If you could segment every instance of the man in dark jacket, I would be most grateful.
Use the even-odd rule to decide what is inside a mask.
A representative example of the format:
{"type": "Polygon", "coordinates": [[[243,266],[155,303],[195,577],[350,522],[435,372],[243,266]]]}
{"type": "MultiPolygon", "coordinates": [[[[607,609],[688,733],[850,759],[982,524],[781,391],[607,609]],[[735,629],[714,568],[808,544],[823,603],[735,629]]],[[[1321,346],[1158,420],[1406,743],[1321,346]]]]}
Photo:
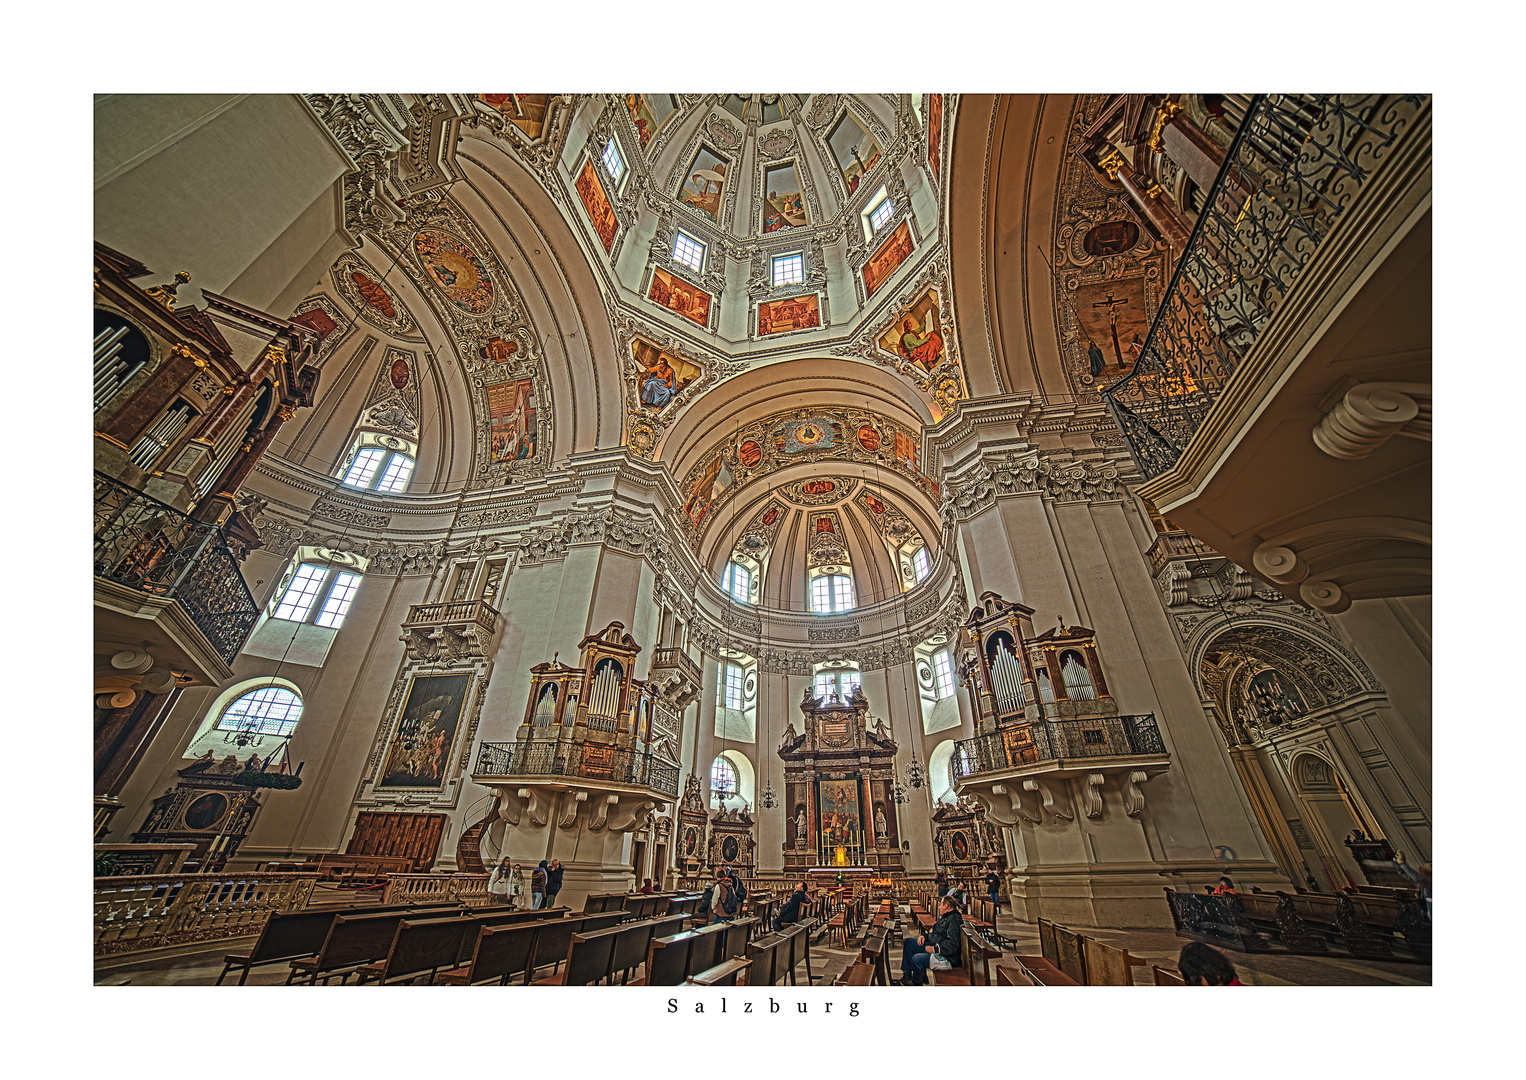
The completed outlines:
{"type": "Polygon", "coordinates": [[[809,898],[804,888],[804,883],[800,882],[791,896],[781,907],[772,924],[772,929],[776,932],[780,931],[783,926],[797,923],[801,915],[802,907],[810,902],[809,898]]]}
{"type": "Polygon", "coordinates": [[[549,908],[554,906],[556,897],[562,886],[562,881],[565,868],[561,864],[559,860],[552,859],[547,871],[547,885],[545,906],[549,908]]]}
{"type": "Polygon", "coordinates": [[[548,877],[547,869],[548,865],[546,860],[541,860],[536,868],[532,873],[531,889],[532,899],[532,910],[537,910],[545,907],[545,902],[548,877]]]}
{"type": "Polygon", "coordinates": [[[940,917],[926,936],[906,937],[903,942],[902,985],[926,985],[927,979],[926,973],[934,953],[944,957],[952,967],[960,966],[960,929],[963,921],[954,902],[946,896],[939,904],[940,917]]]}

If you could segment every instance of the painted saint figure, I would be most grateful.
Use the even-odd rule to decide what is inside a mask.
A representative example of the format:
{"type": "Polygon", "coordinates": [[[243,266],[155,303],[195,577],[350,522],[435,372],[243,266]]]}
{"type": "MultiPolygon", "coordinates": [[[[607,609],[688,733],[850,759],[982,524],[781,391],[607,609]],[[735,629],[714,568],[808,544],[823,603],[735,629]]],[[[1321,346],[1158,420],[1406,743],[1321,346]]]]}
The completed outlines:
{"type": "Polygon", "coordinates": [[[1093,341],[1089,340],[1087,353],[1090,365],[1091,374],[1093,378],[1101,376],[1106,364],[1105,358],[1099,346],[1093,341]]]}
{"type": "Polygon", "coordinates": [[[655,364],[647,369],[640,396],[643,403],[659,410],[667,406],[676,394],[677,378],[666,357],[659,355],[655,364]]]}
{"type": "Polygon", "coordinates": [[[931,371],[942,360],[943,340],[937,330],[936,313],[930,309],[920,331],[914,319],[910,317],[905,318],[902,325],[901,348],[906,358],[921,365],[926,371],[931,371]]]}

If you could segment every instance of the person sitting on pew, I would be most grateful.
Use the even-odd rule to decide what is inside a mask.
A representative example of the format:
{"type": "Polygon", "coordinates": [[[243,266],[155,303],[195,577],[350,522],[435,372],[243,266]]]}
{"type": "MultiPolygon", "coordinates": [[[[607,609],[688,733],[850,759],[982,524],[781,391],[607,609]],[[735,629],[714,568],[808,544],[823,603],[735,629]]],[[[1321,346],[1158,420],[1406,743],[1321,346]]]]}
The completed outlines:
{"type": "Polygon", "coordinates": [[[714,883],[711,883],[703,892],[693,911],[694,921],[696,925],[707,922],[712,910],[714,889],[714,883]]]}
{"type": "Polygon", "coordinates": [[[1233,886],[1231,879],[1226,876],[1221,876],[1217,886],[1212,889],[1213,895],[1236,895],[1236,891],[1233,886]]]}
{"type": "Polygon", "coordinates": [[[1237,977],[1233,964],[1220,952],[1201,942],[1190,942],[1182,948],[1178,962],[1178,968],[1186,985],[1229,986],[1243,985],[1237,977]]]}
{"type": "Polygon", "coordinates": [[[800,918],[802,907],[811,902],[805,890],[805,882],[798,882],[792,895],[781,907],[772,924],[772,928],[775,932],[779,932],[783,926],[797,923],[800,918]]]}
{"type": "Polygon", "coordinates": [[[960,962],[960,932],[962,918],[952,897],[947,895],[940,900],[938,920],[926,935],[905,938],[903,942],[902,979],[898,985],[927,985],[926,973],[935,954],[945,959],[950,967],[958,967],[960,962]]]}
{"type": "Polygon", "coordinates": [[[636,891],[640,894],[647,895],[655,893],[656,891],[651,878],[645,878],[642,887],[636,891]]]}

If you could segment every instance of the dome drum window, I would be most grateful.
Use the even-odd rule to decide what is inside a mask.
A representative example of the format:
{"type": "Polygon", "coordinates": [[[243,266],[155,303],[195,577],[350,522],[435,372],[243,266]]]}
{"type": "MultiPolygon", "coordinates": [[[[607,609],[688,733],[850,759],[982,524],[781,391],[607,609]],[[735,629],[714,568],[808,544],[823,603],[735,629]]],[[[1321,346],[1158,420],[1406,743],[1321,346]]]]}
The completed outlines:
{"type": "Polygon", "coordinates": [[[673,257],[675,261],[697,272],[703,272],[707,245],[679,229],[676,234],[673,252],[673,257]]]}

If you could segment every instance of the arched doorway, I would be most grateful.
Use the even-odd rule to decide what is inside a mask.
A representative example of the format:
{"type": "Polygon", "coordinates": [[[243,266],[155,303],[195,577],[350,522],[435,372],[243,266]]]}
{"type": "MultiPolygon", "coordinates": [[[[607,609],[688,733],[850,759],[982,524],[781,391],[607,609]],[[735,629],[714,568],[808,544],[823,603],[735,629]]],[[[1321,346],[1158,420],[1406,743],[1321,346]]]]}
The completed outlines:
{"type": "Polygon", "coordinates": [[[1386,839],[1415,858],[1428,859],[1429,822],[1411,799],[1394,800],[1392,791],[1408,792],[1393,763],[1402,751],[1391,744],[1381,718],[1388,707],[1381,685],[1334,641],[1292,625],[1247,620],[1221,623],[1201,636],[1192,656],[1205,707],[1214,715],[1262,827],[1287,875],[1302,886],[1332,891],[1367,880],[1344,841],[1355,830],[1386,839]],[[1425,824],[1418,836],[1407,825],[1417,819],[1425,824]]]}

